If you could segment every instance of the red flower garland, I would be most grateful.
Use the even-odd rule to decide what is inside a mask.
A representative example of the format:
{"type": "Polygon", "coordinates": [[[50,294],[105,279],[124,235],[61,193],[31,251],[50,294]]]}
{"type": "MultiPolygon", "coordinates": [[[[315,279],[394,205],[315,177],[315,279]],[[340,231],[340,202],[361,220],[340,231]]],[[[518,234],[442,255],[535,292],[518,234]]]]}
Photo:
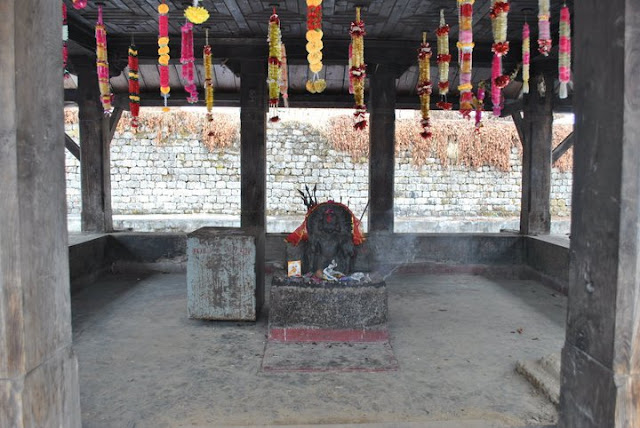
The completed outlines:
{"type": "Polygon", "coordinates": [[[193,42],[193,24],[190,22],[186,22],[181,28],[182,37],[181,42],[181,57],[180,61],[182,65],[182,77],[186,80],[185,90],[190,94],[187,98],[188,103],[193,104],[198,102],[198,93],[194,77],[194,64],[195,60],[193,42]]]}
{"type": "Polygon", "coordinates": [[[129,101],[130,111],[132,116],[131,125],[134,129],[138,127],[138,120],[140,104],[139,73],[138,52],[136,46],[132,44],[128,50],[128,65],[129,71],[128,75],[129,91],[129,101]]]}

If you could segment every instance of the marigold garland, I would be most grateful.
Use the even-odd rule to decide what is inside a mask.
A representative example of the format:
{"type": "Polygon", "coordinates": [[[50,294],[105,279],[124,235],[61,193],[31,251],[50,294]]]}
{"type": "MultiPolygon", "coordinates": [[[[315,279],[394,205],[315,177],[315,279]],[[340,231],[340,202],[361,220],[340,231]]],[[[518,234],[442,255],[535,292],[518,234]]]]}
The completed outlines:
{"type": "Polygon", "coordinates": [[[559,45],[559,79],[560,83],[559,92],[559,96],[562,100],[568,97],[568,86],[571,76],[571,45],[570,22],[570,12],[568,7],[564,4],[560,12],[559,45]]]}
{"type": "Polygon", "coordinates": [[[538,50],[542,55],[547,56],[549,55],[552,45],[550,29],[550,0],[539,0],[538,3],[539,7],[538,22],[538,29],[539,33],[538,44],[538,50]]]}
{"type": "Polygon", "coordinates": [[[457,44],[459,52],[460,74],[460,84],[458,87],[460,94],[460,112],[462,116],[468,119],[472,110],[473,94],[472,92],[473,86],[471,82],[472,72],[472,55],[474,46],[472,25],[473,23],[473,5],[476,0],[458,0],[459,12],[459,40],[457,44]]]}
{"type": "Polygon", "coordinates": [[[206,35],[206,44],[203,49],[203,62],[205,74],[205,80],[204,85],[205,97],[207,112],[207,118],[208,122],[213,121],[212,110],[214,102],[214,93],[213,74],[212,53],[212,49],[209,44],[208,37],[208,29],[206,35]]]}
{"type": "Polygon", "coordinates": [[[439,80],[438,87],[441,100],[435,105],[444,110],[449,110],[452,108],[452,104],[446,101],[446,96],[449,91],[449,71],[451,59],[451,56],[449,48],[449,36],[450,28],[448,24],[446,24],[444,14],[444,8],[440,12],[440,27],[436,30],[437,40],[437,49],[438,47],[437,61],[439,73],[439,80]]]}
{"type": "Polygon", "coordinates": [[[287,62],[286,49],[284,43],[282,43],[281,48],[281,78],[280,91],[282,95],[284,107],[287,108],[289,107],[288,92],[288,66],[287,62]]]}
{"type": "Polygon", "coordinates": [[[62,6],[63,25],[62,29],[63,49],[62,53],[63,57],[63,74],[65,79],[68,79],[70,76],[69,72],[67,68],[68,58],[68,49],[67,45],[68,37],[67,11],[66,4],[63,1],[62,6]]]}
{"type": "Polygon", "coordinates": [[[139,74],[138,51],[134,43],[128,47],[128,64],[129,102],[130,110],[132,118],[131,125],[134,129],[138,127],[138,122],[140,102],[139,74]]]}
{"type": "Polygon", "coordinates": [[[193,5],[186,8],[184,14],[185,18],[192,24],[201,24],[208,20],[210,15],[208,11],[204,8],[199,6],[199,0],[193,0],[193,5]]]}
{"type": "Polygon", "coordinates": [[[356,7],[356,20],[351,23],[350,30],[351,39],[350,50],[350,85],[353,89],[353,93],[355,102],[355,111],[354,115],[355,121],[354,128],[358,130],[364,130],[367,126],[366,115],[367,111],[364,98],[366,71],[366,64],[364,61],[364,36],[366,35],[365,24],[361,19],[360,8],[356,7]]]}
{"type": "Polygon", "coordinates": [[[319,72],[323,69],[322,57],[323,42],[322,39],[323,35],[322,26],[322,0],[307,0],[307,26],[306,41],[307,39],[306,49],[308,53],[307,57],[309,65],[309,69],[312,74],[311,78],[306,81],[306,89],[311,93],[322,93],[326,88],[326,81],[319,78],[319,72]]]}
{"type": "Polygon", "coordinates": [[[112,107],[113,94],[111,93],[109,79],[109,69],[107,49],[107,35],[103,20],[102,6],[98,6],[98,20],[95,27],[96,47],[96,63],[97,67],[98,83],[100,94],[100,98],[105,115],[111,115],[112,107]]]}
{"type": "Polygon", "coordinates": [[[269,47],[268,70],[268,78],[270,117],[270,122],[278,122],[280,119],[278,115],[277,109],[279,102],[280,95],[281,75],[282,43],[280,25],[280,21],[274,6],[269,22],[269,33],[268,37],[269,47]]]}
{"type": "Polygon", "coordinates": [[[168,66],[170,58],[169,54],[170,50],[169,46],[168,27],[168,17],[169,7],[164,1],[158,6],[159,18],[159,27],[158,48],[159,59],[158,59],[160,75],[160,89],[161,95],[164,99],[164,106],[163,111],[169,111],[168,105],[168,98],[170,95],[170,81],[169,68],[168,66]]]}
{"type": "Polygon", "coordinates": [[[528,94],[529,92],[530,66],[531,53],[530,52],[530,28],[527,22],[523,27],[522,38],[523,42],[522,49],[522,66],[523,88],[523,93],[528,94]]]}
{"type": "Polygon", "coordinates": [[[190,94],[187,98],[188,103],[192,104],[198,102],[198,92],[195,84],[194,71],[194,64],[195,60],[193,42],[193,24],[190,22],[186,22],[181,28],[181,57],[180,61],[182,65],[181,73],[186,83],[185,90],[190,94]]]}
{"type": "Polygon", "coordinates": [[[500,116],[502,109],[502,89],[509,83],[509,79],[506,79],[502,72],[502,57],[508,53],[509,49],[509,43],[507,40],[507,19],[510,6],[508,1],[497,0],[493,0],[492,7],[490,11],[494,41],[492,48],[494,54],[492,66],[491,95],[494,115],[500,116]]]}
{"type": "Polygon", "coordinates": [[[418,58],[419,74],[417,88],[417,94],[419,95],[421,108],[421,119],[420,124],[422,128],[421,137],[425,139],[432,137],[429,111],[430,113],[430,101],[432,90],[432,85],[430,73],[430,60],[432,56],[432,50],[426,39],[426,31],[423,35],[423,39],[419,49],[418,50],[418,58]]]}

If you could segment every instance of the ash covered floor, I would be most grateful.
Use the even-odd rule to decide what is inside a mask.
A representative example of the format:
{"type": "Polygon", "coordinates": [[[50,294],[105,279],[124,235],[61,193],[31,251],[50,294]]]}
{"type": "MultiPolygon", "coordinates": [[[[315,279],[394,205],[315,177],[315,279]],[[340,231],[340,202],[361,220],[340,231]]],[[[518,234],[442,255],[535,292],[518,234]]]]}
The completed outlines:
{"type": "Polygon", "coordinates": [[[566,298],[534,281],[497,279],[468,275],[393,274],[388,280],[391,345],[399,366],[397,371],[369,373],[271,373],[260,371],[268,329],[265,315],[257,323],[205,322],[186,318],[186,275],[180,274],[108,276],[72,296],[74,343],[79,362],[83,428],[156,428],[326,424],[369,424],[373,426],[478,427],[502,427],[551,424],[556,420],[556,408],[514,371],[516,360],[537,358],[560,350],[563,344],[566,298]]]}

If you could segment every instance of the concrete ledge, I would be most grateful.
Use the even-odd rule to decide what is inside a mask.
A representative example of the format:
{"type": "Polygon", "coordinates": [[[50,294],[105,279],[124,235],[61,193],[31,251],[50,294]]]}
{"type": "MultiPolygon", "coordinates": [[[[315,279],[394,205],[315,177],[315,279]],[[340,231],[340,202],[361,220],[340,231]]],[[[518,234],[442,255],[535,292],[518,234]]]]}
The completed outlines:
{"type": "Polygon", "coordinates": [[[570,242],[568,238],[549,236],[526,236],[524,243],[524,257],[526,265],[531,269],[529,275],[546,285],[566,295],[568,291],[569,277],[569,252],[570,242]]]}
{"type": "Polygon", "coordinates": [[[71,287],[71,291],[75,291],[87,285],[92,283],[98,278],[105,273],[109,266],[109,262],[107,254],[108,240],[108,235],[93,235],[74,235],[69,237],[69,270],[71,287]]]}

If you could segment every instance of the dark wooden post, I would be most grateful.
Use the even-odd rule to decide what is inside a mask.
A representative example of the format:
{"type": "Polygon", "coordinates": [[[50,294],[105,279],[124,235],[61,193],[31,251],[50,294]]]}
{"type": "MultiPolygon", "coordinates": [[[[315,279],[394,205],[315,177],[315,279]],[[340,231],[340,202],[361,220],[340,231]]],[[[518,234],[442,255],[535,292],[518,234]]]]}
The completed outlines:
{"type": "Polygon", "coordinates": [[[624,0],[612,0],[604,4],[592,0],[575,3],[574,107],[576,115],[573,184],[570,282],[566,340],[562,360],[562,380],[559,422],[559,428],[631,428],[640,426],[640,170],[640,65],[640,54],[636,47],[640,42],[640,18],[635,3],[624,0]]]}
{"type": "Polygon", "coordinates": [[[264,230],[266,226],[266,116],[268,101],[266,78],[266,60],[246,61],[241,64],[241,227],[258,227],[264,230]]]}
{"type": "Polygon", "coordinates": [[[113,230],[111,205],[110,162],[110,141],[105,140],[109,132],[104,128],[109,127],[109,120],[104,115],[100,100],[95,62],[88,58],[83,64],[76,63],[75,68],[78,74],[77,102],[79,110],[79,125],[81,164],[81,193],[82,199],[81,226],[82,232],[109,232],[113,230]]]}
{"type": "Polygon", "coordinates": [[[374,65],[371,69],[369,98],[370,116],[370,150],[369,173],[369,232],[393,232],[394,222],[394,180],[395,158],[395,117],[396,95],[396,80],[397,70],[387,65],[374,65]]]}
{"type": "Polygon", "coordinates": [[[62,46],[60,35],[61,3],[44,0],[2,0],[0,4],[0,15],[3,21],[0,27],[0,59],[0,98],[3,104],[0,120],[0,292],[0,427],[46,428],[61,427],[77,428],[81,426],[77,363],[72,347],[64,166],[65,162],[62,69],[62,55],[51,54],[61,52],[62,46]]]}
{"type": "Polygon", "coordinates": [[[550,201],[553,107],[552,100],[554,96],[553,79],[542,74],[537,74],[532,81],[530,94],[525,96],[523,108],[522,134],[523,138],[522,193],[520,228],[522,234],[529,235],[550,234],[550,201]]]}

